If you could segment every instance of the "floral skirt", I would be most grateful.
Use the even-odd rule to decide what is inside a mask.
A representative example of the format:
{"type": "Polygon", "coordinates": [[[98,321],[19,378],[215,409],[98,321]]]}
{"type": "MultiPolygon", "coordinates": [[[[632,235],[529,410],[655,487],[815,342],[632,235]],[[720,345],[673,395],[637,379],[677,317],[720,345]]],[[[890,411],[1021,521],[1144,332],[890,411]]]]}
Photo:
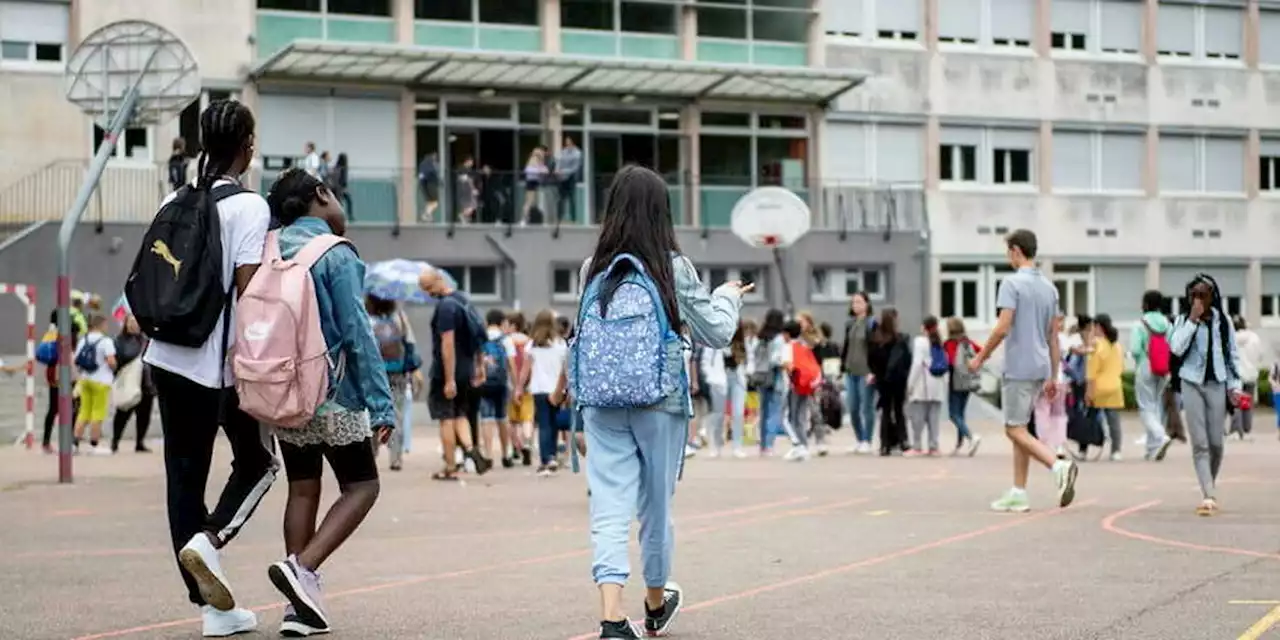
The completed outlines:
{"type": "Polygon", "coordinates": [[[370,437],[372,432],[367,411],[352,411],[330,401],[325,403],[309,422],[298,428],[274,428],[275,436],[281,441],[298,446],[315,445],[326,445],[338,447],[360,442],[370,437]]]}

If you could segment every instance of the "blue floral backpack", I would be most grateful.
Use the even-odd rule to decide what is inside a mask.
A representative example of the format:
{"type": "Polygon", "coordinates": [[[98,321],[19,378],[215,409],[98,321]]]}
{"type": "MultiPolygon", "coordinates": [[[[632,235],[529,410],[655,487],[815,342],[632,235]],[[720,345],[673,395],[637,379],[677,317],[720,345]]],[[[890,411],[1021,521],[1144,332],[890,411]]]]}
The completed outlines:
{"type": "Polygon", "coordinates": [[[586,285],[579,308],[577,333],[570,347],[568,369],[570,390],[577,408],[644,408],[659,404],[681,384],[683,371],[671,365],[667,354],[671,344],[682,340],[667,316],[657,286],[639,259],[630,254],[620,254],[586,285]],[[602,311],[601,302],[609,276],[625,263],[631,266],[631,270],[619,279],[606,307],[602,311]]]}

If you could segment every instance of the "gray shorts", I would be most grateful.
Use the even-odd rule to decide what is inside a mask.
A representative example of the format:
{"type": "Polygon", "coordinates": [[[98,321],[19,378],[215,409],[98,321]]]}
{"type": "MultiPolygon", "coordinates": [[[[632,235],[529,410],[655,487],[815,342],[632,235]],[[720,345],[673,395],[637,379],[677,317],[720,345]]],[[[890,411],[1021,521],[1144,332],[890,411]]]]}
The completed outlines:
{"type": "Polygon", "coordinates": [[[1002,382],[1001,393],[1001,402],[1003,410],[1004,422],[1007,427],[1026,427],[1030,421],[1035,402],[1043,392],[1044,380],[1019,380],[1004,378],[1002,382]]]}

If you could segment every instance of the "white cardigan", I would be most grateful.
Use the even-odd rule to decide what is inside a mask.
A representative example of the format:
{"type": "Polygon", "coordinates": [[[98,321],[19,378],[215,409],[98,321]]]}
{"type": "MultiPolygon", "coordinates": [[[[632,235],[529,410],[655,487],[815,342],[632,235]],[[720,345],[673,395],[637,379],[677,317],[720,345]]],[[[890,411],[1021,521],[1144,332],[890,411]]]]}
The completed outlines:
{"type": "Polygon", "coordinates": [[[916,336],[912,342],[912,357],[911,370],[908,380],[908,401],[942,402],[946,400],[949,387],[950,373],[935,377],[929,370],[931,355],[930,343],[928,338],[924,336],[916,336]]]}

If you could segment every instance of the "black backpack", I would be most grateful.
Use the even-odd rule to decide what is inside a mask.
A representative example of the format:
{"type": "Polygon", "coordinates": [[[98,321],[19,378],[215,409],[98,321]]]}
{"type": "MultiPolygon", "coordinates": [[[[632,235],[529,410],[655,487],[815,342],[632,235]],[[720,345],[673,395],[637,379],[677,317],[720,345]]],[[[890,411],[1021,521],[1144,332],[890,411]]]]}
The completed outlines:
{"type": "Polygon", "coordinates": [[[145,234],[124,290],[130,308],[143,332],[150,338],[171,344],[188,347],[199,347],[210,337],[220,315],[229,317],[232,286],[223,289],[223,250],[216,202],[249,191],[236,183],[210,189],[198,189],[189,185],[182,187],[172,200],[162,206],[145,234]]]}

